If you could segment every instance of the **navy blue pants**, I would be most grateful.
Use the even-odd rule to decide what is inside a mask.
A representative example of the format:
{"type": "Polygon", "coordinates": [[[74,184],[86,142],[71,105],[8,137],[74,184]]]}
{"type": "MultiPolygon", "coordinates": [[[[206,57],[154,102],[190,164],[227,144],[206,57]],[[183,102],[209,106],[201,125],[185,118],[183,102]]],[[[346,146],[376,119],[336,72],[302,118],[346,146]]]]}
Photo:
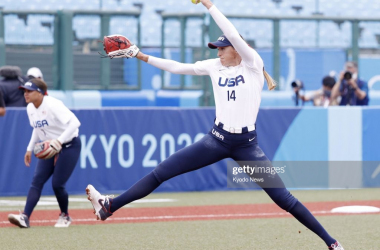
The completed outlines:
{"type": "MultiPolygon", "coordinates": [[[[226,158],[231,158],[236,161],[251,161],[260,162],[261,165],[271,166],[270,162],[259,146],[256,131],[253,131],[241,134],[232,134],[214,125],[214,127],[199,141],[185,148],[180,150],[158,165],[153,171],[156,178],[161,183],[177,175],[202,168],[226,158]]],[[[275,173],[270,179],[266,178],[264,183],[266,187],[262,187],[265,192],[271,197],[273,201],[286,211],[288,211],[295,205],[297,201],[286,188],[280,177],[275,173]],[[273,184],[269,185],[268,180],[273,184]],[[272,188],[267,188],[268,186],[272,188]]],[[[262,185],[259,182],[257,184],[262,185]]]]}
{"type": "Polygon", "coordinates": [[[30,217],[36,205],[40,198],[43,187],[50,177],[52,176],[52,186],[60,208],[61,212],[68,214],[68,194],[65,188],[66,183],[72,174],[80,155],[81,147],[81,140],[77,137],[70,142],[62,145],[62,149],[59,154],[55,166],[54,163],[54,157],[47,160],[38,160],[31,186],[28,193],[24,214],[30,217]]]}
{"type": "MultiPolygon", "coordinates": [[[[169,179],[184,173],[196,170],[214,163],[226,158],[231,158],[236,161],[243,162],[260,162],[260,166],[271,166],[271,163],[260,148],[258,144],[256,131],[249,132],[241,134],[232,134],[214,125],[210,132],[199,141],[189,146],[178,151],[159,164],[153,171],[141,179],[125,192],[119,196],[111,200],[110,212],[114,212],[125,205],[135,200],[141,199],[152,192],[163,182],[169,179]]],[[[330,236],[305,206],[294,197],[286,188],[280,177],[276,173],[266,177],[263,183],[257,182],[262,188],[279,207],[290,213],[300,222],[320,237],[329,246],[337,241],[330,236]]],[[[255,174],[251,177],[262,177],[255,174]]]]}
{"type": "MultiPolygon", "coordinates": [[[[159,164],[151,173],[145,177],[128,191],[113,200],[111,212],[133,201],[144,197],[158,187],[162,182],[181,174],[199,169],[219,161],[226,158],[231,158],[236,161],[248,161],[267,162],[270,166],[270,162],[261,149],[258,144],[257,135],[256,131],[249,132],[241,134],[232,134],[214,125],[214,126],[202,139],[195,143],[178,151],[159,164]]],[[[276,174],[271,177],[272,188],[263,187],[263,190],[270,196],[273,201],[283,209],[288,211],[296,204],[297,200],[286,188],[279,176],[276,174]]]]}

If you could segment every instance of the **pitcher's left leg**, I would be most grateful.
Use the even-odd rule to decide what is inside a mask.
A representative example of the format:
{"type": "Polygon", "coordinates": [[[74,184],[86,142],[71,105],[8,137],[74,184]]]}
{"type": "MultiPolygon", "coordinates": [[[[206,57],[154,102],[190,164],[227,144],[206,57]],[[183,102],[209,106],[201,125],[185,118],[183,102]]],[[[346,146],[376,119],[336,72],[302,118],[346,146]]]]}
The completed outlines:
{"type": "MultiPolygon", "coordinates": [[[[279,175],[274,170],[273,174],[266,174],[262,183],[257,182],[263,189],[278,206],[290,213],[301,223],[320,237],[329,247],[337,241],[330,236],[327,232],[306,207],[293,196],[286,188],[279,175]]],[[[252,147],[246,147],[240,148],[233,153],[233,159],[236,161],[248,161],[253,163],[255,162],[259,164],[259,166],[272,166],[272,164],[258,145],[257,143],[252,143],[252,147]]],[[[253,177],[263,177],[263,175],[257,176],[257,172],[253,177]]]]}

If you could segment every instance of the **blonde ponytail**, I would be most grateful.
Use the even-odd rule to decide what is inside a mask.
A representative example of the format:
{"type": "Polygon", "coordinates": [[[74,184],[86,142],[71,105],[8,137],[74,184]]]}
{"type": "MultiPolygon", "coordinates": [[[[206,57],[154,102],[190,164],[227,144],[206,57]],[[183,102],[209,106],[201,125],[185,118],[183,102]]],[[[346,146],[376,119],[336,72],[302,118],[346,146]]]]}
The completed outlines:
{"type": "Polygon", "coordinates": [[[263,69],[264,76],[267,82],[268,88],[270,90],[276,89],[275,88],[277,84],[275,80],[266,72],[264,68],[263,69]]]}

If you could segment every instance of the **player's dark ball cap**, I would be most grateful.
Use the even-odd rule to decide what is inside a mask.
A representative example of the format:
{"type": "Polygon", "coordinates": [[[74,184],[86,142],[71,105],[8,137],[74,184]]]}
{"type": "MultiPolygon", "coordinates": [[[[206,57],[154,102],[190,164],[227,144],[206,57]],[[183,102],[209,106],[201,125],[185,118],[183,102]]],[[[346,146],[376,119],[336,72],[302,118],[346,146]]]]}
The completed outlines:
{"type": "Polygon", "coordinates": [[[208,43],[208,47],[212,49],[215,49],[219,47],[223,47],[232,46],[232,45],[225,35],[223,35],[219,37],[217,41],[208,43]]]}
{"type": "Polygon", "coordinates": [[[37,91],[44,95],[44,93],[42,89],[40,88],[34,83],[30,81],[26,82],[23,86],[21,86],[18,88],[23,90],[25,89],[33,91],[37,91]]]}

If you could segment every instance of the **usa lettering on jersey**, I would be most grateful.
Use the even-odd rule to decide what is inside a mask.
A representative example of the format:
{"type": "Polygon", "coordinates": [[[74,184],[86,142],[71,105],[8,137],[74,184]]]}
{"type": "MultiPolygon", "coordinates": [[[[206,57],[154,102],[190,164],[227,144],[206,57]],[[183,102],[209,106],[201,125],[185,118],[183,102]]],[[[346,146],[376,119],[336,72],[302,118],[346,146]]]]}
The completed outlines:
{"type": "Polygon", "coordinates": [[[35,128],[39,127],[37,128],[44,127],[45,125],[48,126],[49,126],[48,122],[46,121],[48,120],[44,120],[40,121],[34,121],[33,124],[35,128]]]}
{"type": "Polygon", "coordinates": [[[222,139],[220,140],[224,140],[224,136],[217,131],[216,132],[213,128],[212,130],[212,134],[216,136],[216,137],[222,139]]]}
{"type": "Polygon", "coordinates": [[[240,75],[234,78],[225,78],[225,80],[224,81],[222,77],[219,77],[219,80],[218,85],[222,87],[226,87],[224,86],[231,87],[238,86],[239,82],[244,83],[245,83],[244,77],[241,75],[240,75]]]}

